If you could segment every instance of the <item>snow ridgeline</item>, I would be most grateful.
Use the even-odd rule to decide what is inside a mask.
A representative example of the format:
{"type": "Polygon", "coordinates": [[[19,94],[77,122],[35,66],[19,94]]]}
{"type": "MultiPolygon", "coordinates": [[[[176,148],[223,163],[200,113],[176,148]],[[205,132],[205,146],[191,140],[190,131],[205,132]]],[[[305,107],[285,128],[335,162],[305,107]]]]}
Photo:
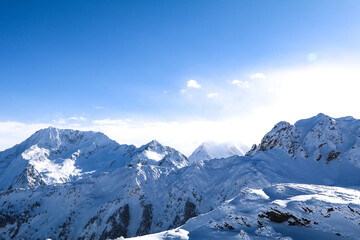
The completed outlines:
{"type": "Polygon", "coordinates": [[[139,236],[159,232],[146,239],[272,239],[336,239],[340,236],[355,239],[360,235],[357,225],[360,221],[359,196],[359,156],[360,122],[350,117],[334,119],[320,113],[315,117],[297,122],[294,126],[284,122],[279,123],[264,137],[259,146],[255,146],[243,157],[238,156],[206,161],[196,161],[190,165],[186,157],[177,151],[153,141],[139,148],[129,145],[120,145],[100,133],[50,129],[40,131],[19,145],[0,153],[1,184],[0,202],[2,209],[0,213],[0,236],[6,238],[102,239],[139,236]]]}

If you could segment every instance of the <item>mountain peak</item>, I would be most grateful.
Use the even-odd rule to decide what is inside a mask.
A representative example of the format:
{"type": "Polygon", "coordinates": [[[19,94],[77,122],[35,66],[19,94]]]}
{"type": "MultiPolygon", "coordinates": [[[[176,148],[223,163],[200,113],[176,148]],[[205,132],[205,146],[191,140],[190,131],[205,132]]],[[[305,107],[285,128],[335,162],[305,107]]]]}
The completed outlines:
{"type": "Polygon", "coordinates": [[[158,145],[162,146],[162,144],[160,143],[155,139],[146,144],[148,146],[160,146],[158,145]]]}
{"type": "Polygon", "coordinates": [[[259,146],[254,147],[247,155],[252,155],[257,152],[270,150],[274,148],[282,150],[293,158],[301,157],[323,162],[328,163],[336,159],[340,161],[342,159],[347,162],[349,161],[353,164],[360,164],[355,156],[357,155],[360,147],[360,143],[357,132],[360,132],[360,121],[351,117],[337,118],[333,118],[322,113],[310,118],[297,121],[294,125],[284,122],[279,123],[268,133],[263,138],[259,146]]]}
{"type": "Polygon", "coordinates": [[[189,158],[190,162],[195,162],[204,160],[208,160],[216,158],[224,158],[236,155],[242,156],[248,149],[245,145],[241,144],[240,147],[237,146],[233,143],[223,142],[225,143],[219,143],[212,141],[206,141],[201,144],[198,148],[196,148],[189,158]]]}
{"type": "Polygon", "coordinates": [[[50,127],[39,130],[29,137],[25,142],[27,142],[27,146],[36,144],[40,146],[44,146],[50,148],[56,148],[62,145],[68,145],[81,144],[81,142],[95,142],[101,145],[105,145],[116,142],[109,138],[104,134],[100,132],[88,131],[82,131],[70,129],[61,129],[49,126],[50,127]]]}

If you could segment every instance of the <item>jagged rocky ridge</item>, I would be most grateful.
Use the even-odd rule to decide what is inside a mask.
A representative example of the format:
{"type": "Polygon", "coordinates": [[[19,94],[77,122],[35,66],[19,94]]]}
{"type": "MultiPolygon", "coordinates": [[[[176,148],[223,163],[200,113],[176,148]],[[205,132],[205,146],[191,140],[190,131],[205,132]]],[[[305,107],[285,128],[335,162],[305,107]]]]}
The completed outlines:
{"type": "Polygon", "coordinates": [[[260,239],[274,239],[281,236],[292,236],[290,222],[295,222],[295,228],[311,227],[313,233],[323,233],[327,235],[358,233],[351,228],[343,229],[345,225],[356,226],[358,219],[356,213],[360,211],[356,201],[357,192],[346,193],[344,199],[352,198],[356,200],[331,204],[321,199],[310,200],[316,195],[310,187],[304,195],[312,195],[309,201],[290,201],[285,205],[276,200],[286,200],[299,195],[300,185],[285,185],[289,183],[303,184],[311,186],[337,185],[351,190],[358,187],[360,182],[358,145],[360,124],[358,120],[349,117],[336,119],[321,114],[315,117],[297,122],[294,126],[283,122],[278,124],[265,136],[260,145],[255,147],[244,157],[235,156],[227,158],[195,163],[188,166],[186,158],[175,150],[162,146],[155,141],[141,147],[119,145],[124,151],[114,151],[116,143],[104,139],[103,144],[63,137],[71,139],[64,150],[53,158],[52,153],[56,154],[51,141],[27,141],[33,137],[13,148],[0,153],[1,177],[8,176],[18,179],[26,168],[34,181],[28,181],[23,184],[11,184],[14,180],[6,182],[0,195],[1,210],[0,215],[0,236],[4,238],[42,238],[47,237],[55,239],[102,239],[143,235],[175,228],[185,223],[183,229],[190,232],[191,240],[206,232],[223,231],[223,236],[256,236],[260,239]],[[65,178],[63,182],[49,182],[50,177],[45,170],[32,174],[38,167],[31,167],[23,154],[33,147],[40,162],[45,158],[63,166],[67,159],[72,159],[81,176],[65,178]],[[334,219],[343,223],[336,227],[331,217],[327,220],[309,213],[299,212],[304,203],[312,211],[322,211],[336,204],[335,216],[341,215],[346,220],[334,219]],[[105,163],[97,165],[97,158],[82,157],[82,153],[93,152],[85,149],[93,149],[95,153],[90,155],[102,156],[101,149],[108,154],[115,152],[122,158],[111,159],[105,156],[98,160],[105,163]],[[14,169],[12,161],[25,168],[15,174],[10,174],[8,169],[14,169]],[[283,196],[276,189],[293,189],[283,196]],[[235,225],[247,214],[251,220],[235,225]],[[246,213],[245,207],[251,203],[254,207],[246,213]],[[222,209],[233,209],[231,216],[222,209]],[[261,194],[253,194],[262,190],[268,198],[261,194]],[[252,233],[259,230],[264,235],[252,233]],[[80,153],[71,158],[80,148],[80,153]],[[323,157],[317,160],[320,152],[323,157]],[[202,213],[208,214],[195,217],[202,213]],[[76,146],[83,144],[81,148],[76,146]]]}

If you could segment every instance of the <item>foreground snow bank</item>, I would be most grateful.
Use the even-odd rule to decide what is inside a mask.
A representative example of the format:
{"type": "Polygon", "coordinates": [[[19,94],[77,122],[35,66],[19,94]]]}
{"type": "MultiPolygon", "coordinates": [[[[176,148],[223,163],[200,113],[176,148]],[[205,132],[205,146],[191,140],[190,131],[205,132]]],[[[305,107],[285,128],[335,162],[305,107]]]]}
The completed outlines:
{"type": "MultiPolygon", "coordinates": [[[[189,232],[183,229],[181,229],[177,228],[177,229],[170,230],[158,233],[152,234],[147,235],[138,237],[131,238],[127,238],[125,239],[132,240],[165,240],[169,239],[180,240],[187,240],[189,239],[188,234],[189,232]]],[[[116,240],[122,240],[126,238],[121,237],[116,240]]]]}

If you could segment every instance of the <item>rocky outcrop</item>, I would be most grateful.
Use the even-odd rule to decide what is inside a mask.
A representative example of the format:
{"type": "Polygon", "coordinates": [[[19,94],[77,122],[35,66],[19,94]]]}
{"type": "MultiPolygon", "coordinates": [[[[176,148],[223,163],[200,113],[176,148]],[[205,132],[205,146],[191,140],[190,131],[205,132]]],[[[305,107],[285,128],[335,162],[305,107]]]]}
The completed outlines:
{"type": "Polygon", "coordinates": [[[130,211],[129,206],[127,203],[125,206],[121,207],[110,216],[106,222],[106,227],[103,231],[99,239],[103,239],[104,240],[109,239],[113,239],[121,236],[126,237],[128,236],[128,228],[130,220],[130,211]]]}
{"type": "Polygon", "coordinates": [[[150,233],[153,217],[153,208],[152,204],[147,204],[143,206],[143,211],[141,220],[139,228],[137,230],[136,235],[139,236],[144,235],[150,233]]]}

